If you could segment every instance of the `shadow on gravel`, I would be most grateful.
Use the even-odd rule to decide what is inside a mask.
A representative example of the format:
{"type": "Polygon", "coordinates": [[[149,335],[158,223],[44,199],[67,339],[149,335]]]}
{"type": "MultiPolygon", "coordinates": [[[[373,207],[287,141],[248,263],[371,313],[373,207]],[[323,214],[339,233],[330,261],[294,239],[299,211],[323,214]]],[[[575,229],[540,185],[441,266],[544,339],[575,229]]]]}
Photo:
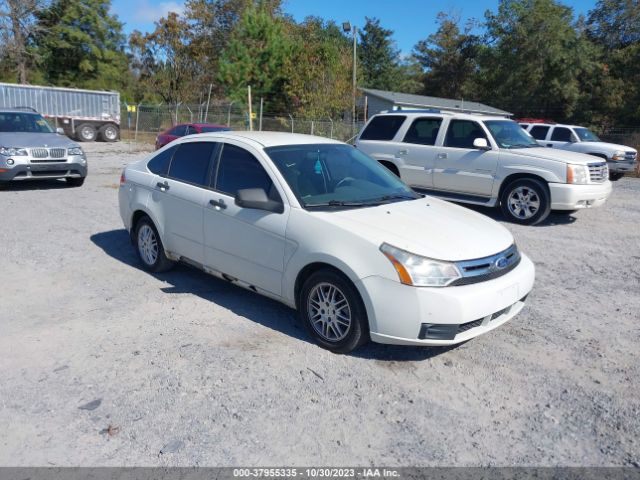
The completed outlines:
{"type": "MultiPolygon", "coordinates": [[[[561,213],[557,211],[552,211],[548,217],[542,222],[533,226],[535,228],[571,224],[575,222],[577,218],[574,213],[561,213]]],[[[507,221],[500,210],[496,208],[467,204],[457,204],[482,214],[502,223],[507,223],[507,221]]]]}
{"type": "MultiPolygon", "coordinates": [[[[313,343],[296,317],[295,311],[276,301],[233,285],[187,265],[179,264],[171,271],[158,274],[148,273],[156,278],[171,285],[160,289],[165,293],[169,294],[182,293],[190,293],[228,309],[237,314],[269,328],[306,342],[313,343]]],[[[131,243],[126,229],[109,231],[95,234],[90,237],[91,241],[108,255],[117,260],[134,268],[140,268],[139,260],[131,243]]]]}
{"type": "Polygon", "coordinates": [[[0,192],[7,191],[43,190],[62,189],[72,188],[62,179],[55,179],[51,180],[38,180],[16,181],[7,182],[7,183],[0,184],[0,192]]]}
{"type": "MultiPolygon", "coordinates": [[[[297,318],[295,311],[276,301],[233,285],[189,266],[180,264],[173,270],[160,274],[148,274],[171,285],[161,289],[165,294],[190,293],[228,309],[237,314],[269,328],[280,332],[299,340],[314,344],[297,318]]],[[[462,345],[447,347],[424,347],[398,346],[370,343],[350,354],[355,357],[381,361],[417,361],[430,359],[462,345]]],[[[93,234],[90,238],[93,243],[114,259],[134,268],[140,268],[139,261],[126,230],[122,229],[93,234]]]]}

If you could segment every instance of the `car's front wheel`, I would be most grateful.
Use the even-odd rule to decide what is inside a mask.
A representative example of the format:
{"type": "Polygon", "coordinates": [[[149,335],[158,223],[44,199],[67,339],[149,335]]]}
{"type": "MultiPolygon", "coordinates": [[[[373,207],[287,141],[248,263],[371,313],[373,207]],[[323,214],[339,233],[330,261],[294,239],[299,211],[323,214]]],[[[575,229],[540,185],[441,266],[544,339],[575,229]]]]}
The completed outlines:
{"type": "Polygon", "coordinates": [[[506,218],[513,222],[526,225],[534,225],[541,222],[547,218],[551,210],[551,204],[549,191],[546,185],[542,182],[536,179],[530,178],[518,179],[508,184],[504,189],[501,198],[501,208],[506,218]]]}
{"type": "Polygon", "coordinates": [[[320,346],[336,353],[348,353],[369,340],[368,320],[364,306],[359,294],[351,282],[339,273],[329,269],[314,272],[304,283],[301,290],[299,302],[299,310],[300,316],[309,333],[320,346]]]}
{"type": "Polygon", "coordinates": [[[69,177],[65,179],[66,183],[71,187],[79,187],[83,185],[85,181],[85,177],[69,177]]]}
{"type": "Polygon", "coordinates": [[[175,263],[166,257],[162,242],[155,226],[149,217],[143,217],[137,222],[135,233],[135,241],[138,255],[145,269],[151,272],[162,272],[171,269],[175,263]]]}

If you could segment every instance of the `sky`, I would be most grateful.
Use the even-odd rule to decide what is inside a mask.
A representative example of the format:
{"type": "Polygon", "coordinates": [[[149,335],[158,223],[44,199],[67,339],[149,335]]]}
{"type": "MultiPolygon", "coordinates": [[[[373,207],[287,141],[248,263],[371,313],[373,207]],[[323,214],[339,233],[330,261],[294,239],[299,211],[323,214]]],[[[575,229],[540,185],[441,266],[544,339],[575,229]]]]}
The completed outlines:
{"type": "MultiPolygon", "coordinates": [[[[416,43],[437,30],[436,17],[438,12],[442,11],[459,16],[463,22],[471,18],[482,20],[486,10],[496,11],[499,0],[322,0],[284,0],[284,11],[293,16],[297,22],[311,15],[334,21],[339,24],[347,20],[358,27],[365,25],[365,17],[377,17],[383,27],[394,31],[393,37],[397,46],[403,54],[409,54],[416,43]]],[[[170,11],[182,13],[184,9],[184,0],[112,0],[112,12],[118,15],[120,21],[125,23],[125,32],[128,33],[135,29],[148,32],[153,29],[153,22],[164,16],[170,11]]],[[[581,13],[585,14],[595,6],[596,0],[564,0],[563,3],[574,8],[576,15],[581,13]]]]}

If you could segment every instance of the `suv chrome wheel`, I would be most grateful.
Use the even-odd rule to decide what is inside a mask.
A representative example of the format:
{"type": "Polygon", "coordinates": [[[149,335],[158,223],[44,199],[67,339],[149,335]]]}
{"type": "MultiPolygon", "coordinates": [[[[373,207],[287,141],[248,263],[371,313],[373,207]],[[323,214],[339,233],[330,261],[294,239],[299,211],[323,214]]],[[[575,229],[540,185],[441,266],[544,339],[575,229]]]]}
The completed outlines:
{"type": "Polygon", "coordinates": [[[141,259],[149,266],[154,266],[158,259],[158,243],[155,232],[153,230],[148,224],[144,224],[139,228],[137,238],[138,236],[138,247],[141,259]]]}
{"type": "Polygon", "coordinates": [[[316,332],[324,339],[331,342],[337,342],[345,338],[348,334],[351,323],[351,309],[348,301],[343,292],[334,285],[324,282],[315,286],[311,291],[308,298],[308,306],[307,310],[310,322],[316,332]]]}
{"type": "Polygon", "coordinates": [[[538,212],[541,202],[539,195],[536,191],[526,186],[520,186],[512,190],[508,198],[508,207],[513,216],[523,219],[530,219],[538,212]]]}

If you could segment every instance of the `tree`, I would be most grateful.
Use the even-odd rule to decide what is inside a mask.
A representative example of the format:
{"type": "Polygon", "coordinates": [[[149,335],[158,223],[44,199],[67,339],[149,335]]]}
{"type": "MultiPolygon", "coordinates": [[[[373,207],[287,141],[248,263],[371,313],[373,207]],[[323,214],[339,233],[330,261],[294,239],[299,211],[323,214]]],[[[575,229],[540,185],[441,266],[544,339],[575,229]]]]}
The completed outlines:
{"type": "Polygon", "coordinates": [[[33,59],[34,53],[30,45],[31,36],[35,33],[37,25],[33,13],[42,6],[42,0],[0,0],[0,56],[8,60],[10,74],[20,83],[27,83],[29,78],[29,71],[33,66],[33,59]]]}
{"type": "Polygon", "coordinates": [[[478,50],[479,38],[471,33],[473,23],[468,23],[462,31],[459,26],[459,18],[440,12],[437,17],[439,27],[436,32],[418,43],[414,48],[414,55],[424,71],[423,84],[423,93],[432,96],[458,99],[471,96],[471,89],[470,82],[477,68],[476,58],[478,50]]]}
{"type": "Polygon", "coordinates": [[[399,61],[399,52],[395,47],[392,39],[393,31],[381,27],[379,19],[366,17],[365,27],[360,32],[359,59],[363,79],[361,83],[364,87],[386,90],[393,90],[397,89],[399,61]]]}
{"type": "Polygon", "coordinates": [[[127,59],[124,52],[125,38],[122,32],[122,25],[115,16],[110,13],[110,0],[53,0],[49,7],[35,12],[39,30],[34,39],[41,58],[40,62],[46,82],[61,86],[71,86],[100,89],[121,88],[125,87],[128,71],[127,59]]]}
{"type": "Polygon", "coordinates": [[[275,105],[279,105],[284,101],[282,93],[284,80],[284,65],[291,51],[291,43],[289,38],[286,34],[282,20],[274,15],[265,4],[252,5],[246,9],[227,46],[222,53],[219,60],[219,71],[218,78],[227,92],[229,97],[243,102],[246,97],[247,85],[251,86],[255,98],[263,97],[275,105]]]}

